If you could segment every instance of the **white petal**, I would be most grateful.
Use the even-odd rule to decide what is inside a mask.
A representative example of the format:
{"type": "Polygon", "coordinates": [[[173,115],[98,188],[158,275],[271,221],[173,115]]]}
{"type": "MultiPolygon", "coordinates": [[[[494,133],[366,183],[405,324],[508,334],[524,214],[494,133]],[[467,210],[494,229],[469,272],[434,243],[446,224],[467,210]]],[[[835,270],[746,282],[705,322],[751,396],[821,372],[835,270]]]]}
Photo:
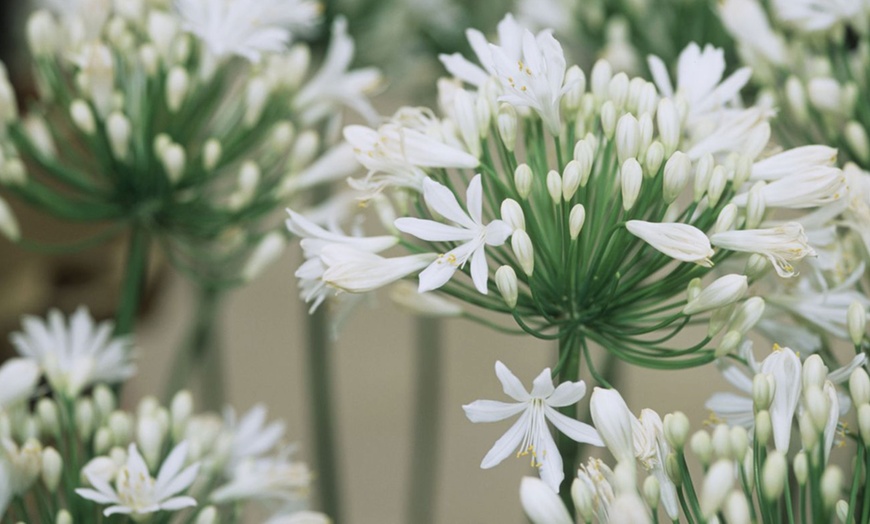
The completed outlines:
{"type": "Polygon", "coordinates": [[[474,252],[471,258],[471,276],[476,289],[482,294],[488,294],[488,267],[484,245],[480,245],[474,252]]]}
{"type": "Polygon", "coordinates": [[[480,225],[482,224],[483,195],[481,175],[477,174],[469,183],[466,194],[466,203],[469,215],[474,223],[480,225]]]}
{"type": "Polygon", "coordinates": [[[542,481],[533,477],[524,477],[521,482],[520,493],[521,503],[528,518],[534,524],[573,524],[573,521],[560,498],[542,481]]]}
{"type": "Polygon", "coordinates": [[[552,395],[555,390],[551,374],[551,368],[546,368],[533,380],[533,387],[531,393],[531,397],[545,399],[552,395]]]}
{"type": "Polygon", "coordinates": [[[560,485],[564,479],[563,462],[562,458],[553,438],[549,431],[544,427],[538,441],[542,444],[543,450],[538,455],[540,463],[539,473],[542,479],[554,492],[558,492],[560,485]]]}
{"type": "Polygon", "coordinates": [[[455,241],[467,241],[475,237],[476,233],[472,230],[440,223],[435,221],[410,217],[398,218],[394,223],[395,227],[400,231],[414,236],[422,240],[434,242],[455,241]]]}
{"type": "Polygon", "coordinates": [[[545,413],[548,420],[560,431],[573,440],[577,442],[587,443],[592,445],[601,447],[605,445],[598,432],[593,427],[589,425],[564,415],[549,406],[545,406],[545,413]]]}
{"type": "Polygon", "coordinates": [[[546,404],[555,408],[562,407],[577,403],[586,394],[586,386],[583,381],[573,382],[562,382],[547,399],[546,404]]]}
{"type": "Polygon", "coordinates": [[[423,183],[423,192],[425,201],[427,205],[431,210],[445,218],[454,222],[468,229],[477,229],[477,225],[460,206],[454,193],[445,186],[427,177],[423,183]]]}
{"type": "Polygon", "coordinates": [[[532,398],[521,382],[502,362],[497,361],[495,365],[496,374],[502,385],[504,393],[514,399],[520,402],[527,402],[532,398]]]}
{"type": "Polygon", "coordinates": [[[527,409],[503,436],[499,438],[481,462],[481,469],[488,469],[497,465],[514,452],[520,444],[530,422],[530,414],[527,409]]]}
{"type": "Polygon", "coordinates": [[[188,507],[193,507],[197,505],[197,501],[192,497],[184,496],[182,497],[175,497],[160,503],[160,509],[167,511],[176,511],[188,507]]]}
{"type": "Polygon", "coordinates": [[[477,400],[468,405],[464,405],[463,408],[468,419],[474,423],[499,421],[513,416],[523,411],[528,406],[524,403],[508,403],[490,400],[477,400]]]}

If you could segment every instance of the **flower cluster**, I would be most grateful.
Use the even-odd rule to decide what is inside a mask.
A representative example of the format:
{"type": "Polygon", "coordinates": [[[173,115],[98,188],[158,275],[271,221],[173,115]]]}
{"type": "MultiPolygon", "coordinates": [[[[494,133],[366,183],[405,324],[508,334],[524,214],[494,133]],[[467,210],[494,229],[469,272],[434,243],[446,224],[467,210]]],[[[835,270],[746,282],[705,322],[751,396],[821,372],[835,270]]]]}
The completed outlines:
{"type": "Polygon", "coordinates": [[[110,386],[122,384],[135,371],[129,357],[130,339],[111,337],[111,323],[96,324],[85,309],[78,309],[67,322],[61,313],[53,310],[45,320],[26,316],[22,331],[10,337],[21,355],[0,366],[0,480],[0,513],[25,522],[87,522],[99,520],[99,515],[127,514],[137,523],[160,513],[165,522],[227,523],[239,518],[239,509],[253,503],[267,504],[277,522],[292,515],[321,523],[330,522],[325,516],[305,511],[311,476],[305,464],[293,458],[293,447],[281,443],[286,431],[282,422],[266,422],[266,408],[258,405],[239,418],[229,407],[223,415],[195,413],[191,394],[181,390],[166,407],[153,397],[142,398],[134,413],[118,408],[118,398],[110,386]],[[40,374],[46,377],[46,386],[39,386],[40,374]]]}

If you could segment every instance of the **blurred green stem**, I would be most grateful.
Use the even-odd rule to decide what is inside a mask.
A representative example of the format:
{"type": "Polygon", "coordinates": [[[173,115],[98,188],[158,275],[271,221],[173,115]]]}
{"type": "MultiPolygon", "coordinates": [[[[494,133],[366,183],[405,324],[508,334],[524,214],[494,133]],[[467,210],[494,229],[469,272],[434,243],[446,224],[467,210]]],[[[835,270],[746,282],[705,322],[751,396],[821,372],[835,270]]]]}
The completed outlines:
{"type": "MultiPolygon", "coordinates": [[[[559,489],[559,494],[573,519],[576,511],[571,495],[571,487],[573,480],[577,475],[577,468],[580,445],[565,434],[559,433],[557,445],[563,460],[563,470],[565,477],[559,489]]],[[[558,384],[568,381],[575,382],[579,380],[582,347],[583,341],[580,335],[572,332],[559,338],[558,357],[561,362],[564,358],[566,363],[561,369],[558,376],[558,384]]],[[[561,413],[573,419],[577,419],[577,405],[572,405],[558,409],[561,413]]]]}
{"type": "Polygon", "coordinates": [[[116,319],[115,332],[116,336],[127,335],[132,333],[145,285],[147,274],[150,239],[148,231],[140,225],[136,224],[131,229],[131,233],[125,272],[116,319]]]}
{"type": "Polygon", "coordinates": [[[322,503],[322,509],[332,520],[335,524],[342,524],[341,503],[337,454],[336,453],[338,439],[336,425],[337,418],[332,395],[332,369],[330,360],[332,348],[329,331],[329,319],[325,308],[320,308],[308,316],[306,324],[306,337],[308,357],[308,375],[309,396],[312,422],[312,439],[316,460],[316,475],[319,482],[319,493],[322,503]]]}
{"type": "Polygon", "coordinates": [[[415,328],[416,348],[416,369],[415,386],[416,390],[413,417],[414,421],[410,478],[410,487],[406,512],[406,522],[410,524],[429,524],[434,521],[436,502],[437,468],[439,461],[439,430],[441,422],[442,340],[441,333],[442,323],[439,319],[421,317],[416,320],[415,328]]]}

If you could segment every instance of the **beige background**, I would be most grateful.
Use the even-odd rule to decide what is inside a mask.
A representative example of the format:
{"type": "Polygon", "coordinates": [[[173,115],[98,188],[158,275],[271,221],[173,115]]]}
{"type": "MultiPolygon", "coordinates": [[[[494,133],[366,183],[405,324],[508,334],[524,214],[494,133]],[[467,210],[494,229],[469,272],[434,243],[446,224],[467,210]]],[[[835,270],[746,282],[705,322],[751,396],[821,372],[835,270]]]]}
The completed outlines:
{"type": "MultiPolygon", "coordinates": [[[[334,355],[338,423],[341,433],[340,459],[344,475],[342,484],[347,522],[364,524],[402,522],[405,488],[408,481],[411,430],[413,359],[411,315],[397,309],[384,294],[374,307],[359,308],[341,333],[334,355]]],[[[461,405],[479,398],[505,399],[493,370],[495,360],[501,359],[527,384],[545,367],[553,364],[554,346],[530,338],[500,335],[482,326],[458,319],[446,321],[445,386],[440,397],[444,405],[441,463],[437,475],[438,494],[432,508],[439,523],[525,522],[517,499],[520,477],[534,473],[525,459],[510,458],[493,470],[483,471],[479,467],[480,460],[511,423],[471,424],[464,416],[461,405]]],[[[232,295],[222,313],[222,332],[225,341],[230,401],[241,410],[261,401],[269,405],[271,414],[288,421],[288,436],[300,443],[303,456],[310,459],[312,447],[307,415],[303,325],[305,309],[298,297],[293,273],[301,257],[295,246],[259,280],[232,295]]],[[[662,413],[679,409],[687,411],[697,427],[706,417],[702,404],[712,389],[728,387],[712,368],[681,372],[659,372],[625,368],[623,392],[634,411],[651,406],[662,413]]],[[[192,314],[192,297],[187,283],[175,276],[155,305],[155,312],[139,326],[139,346],[142,353],[141,372],[134,387],[127,391],[131,399],[143,393],[160,392],[168,356],[180,337],[185,319],[192,314]]]]}

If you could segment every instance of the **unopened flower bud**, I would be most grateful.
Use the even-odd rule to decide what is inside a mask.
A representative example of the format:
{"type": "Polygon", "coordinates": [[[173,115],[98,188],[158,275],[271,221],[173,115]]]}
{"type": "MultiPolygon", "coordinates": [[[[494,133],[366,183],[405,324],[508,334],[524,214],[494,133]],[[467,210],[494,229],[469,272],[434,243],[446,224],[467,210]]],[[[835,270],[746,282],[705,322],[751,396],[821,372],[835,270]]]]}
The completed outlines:
{"type": "Polygon", "coordinates": [[[554,203],[557,203],[561,201],[562,193],[562,184],[561,177],[557,171],[551,169],[547,176],[546,183],[549,194],[554,203]]]}
{"type": "Polygon", "coordinates": [[[728,524],[752,524],[750,508],[745,495],[740,490],[733,490],[728,496],[725,502],[723,510],[724,515],[728,524]]]}
{"type": "Polygon", "coordinates": [[[621,183],[623,204],[623,208],[627,211],[631,209],[635,204],[640,193],[643,177],[642,168],[635,158],[629,158],[623,164],[621,170],[621,183]]]}
{"type": "Polygon", "coordinates": [[[183,436],[189,420],[193,412],[193,398],[190,392],[186,390],[182,390],[175,394],[171,402],[170,409],[170,413],[172,433],[174,440],[178,441],[183,440],[183,436]]]}
{"type": "Polygon", "coordinates": [[[666,439],[670,446],[676,450],[682,450],[688,437],[690,429],[690,423],[687,416],[683,413],[679,411],[668,414],[664,417],[663,424],[664,434],[666,439]]]}
{"type": "Polygon", "coordinates": [[[567,69],[565,76],[565,81],[566,91],[562,98],[562,105],[567,113],[575,113],[579,110],[582,97],[586,88],[586,76],[582,69],[577,65],[573,65],[567,69]]]}
{"type": "Polygon", "coordinates": [[[777,500],[782,496],[785,486],[787,478],[787,463],[784,454],[773,449],[767,457],[762,468],[761,481],[764,497],[767,502],[773,502],[777,500]]]}
{"type": "Polygon", "coordinates": [[[106,128],[110,146],[113,154],[117,159],[122,160],[126,159],[129,153],[130,141],[132,133],[132,126],[128,118],[121,113],[116,111],[110,114],[107,119],[106,128]]]}
{"type": "Polygon", "coordinates": [[[756,440],[759,444],[764,445],[769,441],[772,434],[772,422],[769,411],[765,409],[758,411],[755,415],[755,420],[754,435],[756,440]]]}
{"type": "Polygon", "coordinates": [[[664,161],[665,152],[664,147],[660,141],[653,141],[650,145],[646,152],[644,164],[645,169],[645,173],[648,178],[653,178],[656,176],[664,161]]]}
{"type": "Polygon", "coordinates": [[[805,451],[801,451],[795,455],[792,465],[795,477],[799,486],[805,486],[808,479],[809,470],[808,461],[805,451]]]}
{"type": "Polygon", "coordinates": [[[57,450],[52,447],[46,447],[42,450],[41,467],[41,477],[44,485],[50,493],[54,493],[59,484],[63,467],[63,459],[57,450]]]}
{"type": "Polygon", "coordinates": [[[600,107],[600,115],[602,130],[605,137],[609,140],[613,138],[615,131],[617,114],[616,116],[616,109],[613,103],[608,100],[600,107]]]}
{"type": "Polygon", "coordinates": [[[797,121],[801,123],[806,122],[808,118],[808,112],[806,96],[803,85],[799,79],[794,76],[790,76],[785,83],[785,92],[786,98],[789,108],[796,118],[797,121]]]}
{"type": "Polygon", "coordinates": [[[590,490],[586,483],[576,478],[572,481],[571,491],[572,499],[579,515],[585,522],[591,522],[595,513],[595,499],[597,495],[590,490]]]}
{"type": "Polygon", "coordinates": [[[218,524],[218,516],[217,509],[213,506],[207,506],[200,511],[196,519],[194,524],[218,524]]]}
{"type": "Polygon", "coordinates": [[[515,109],[511,104],[502,103],[499,107],[498,113],[496,119],[497,126],[501,140],[507,150],[513,152],[516,146],[517,132],[517,114],[515,109]]]}
{"type": "Polygon", "coordinates": [[[16,219],[11,209],[5,200],[0,196],[0,232],[11,241],[16,243],[20,238],[20,228],[16,219]]]}
{"type": "Polygon", "coordinates": [[[524,199],[527,198],[531,191],[533,180],[533,175],[530,167],[526,164],[519,164],[514,173],[514,181],[515,187],[519,196],[524,199]]]}
{"type": "Polygon", "coordinates": [[[96,417],[93,402],[88,398],[81,398],[76,401],[74,412],[75,423],[78,434],[82,440],[88,440],[95,429],[96,417]]]}
{"type": "Polygon", "coordinates": [[[756,413],[768,409],[774,394],[775,382],[768,380],[768,375],[760,373],[754,376],[752,385],[753,407],[756,413]]]}
{"type": "Polygon", "coordinates": [[[113,436],[115,446],[125,446],[130,442],[132,435],[132,430],[133,424],[131,415],[122,411],[114,411],[109,417],[108,424],[113,436]]]}
{"type": "Polygon", "coordinates": [[[753,158],[747,155],[739,155],[736,164],[735,163],[732,183],[732,187],[738,189],[744,185],[748,181],[751,176],[753,162],[753,158]]]}
{"type": "Polygon", "coordinates": [[[288,121],[283,121],[274,125],[269,140],[270,147],[279,152],[282,152],[291,147],[296,135],[296,131],[292,122],[288,121]]]}
{"type": "Polygon", "coordinates": [[[700,494],[700,508],[704,519],[709,519],[718,512],[731,490],[734,482],[734,466],[731,461],[722,459],[713,464],[708,471],[705,477],[700,494]]]}
{"type": "Polygon", "coordinates": [[[501,218],[514,230],[518,229],[525,230],[525,219],[523,210],[519,203],[512,199],[508,198],[503,201],[501,205],[501,218]]]}
{"type": "Polygon", "coordinates": [[[59,412],[56,402],[49,398],[44,397],[37,402],[36,411],[42,434],[46,435],[57,436],[60,430],[59,412]]]}
{"type": "Polygon", "coordinates": [[[715,355],[717,358],[721,358],[727,355],[734,353],[743,339],[743,335],[740,331],[734,330],[729,330],[722,339],[715,350],[715,355]]]}
{"type": "Polygon", "coordinates": [[[222,156],[222,147],[220,141],[214,138],[210,138],[204,143],[202,152],[203,164],[204,169],[208,172],[212,171],[216,167],[222,156]]]}
{"type": "Polygon", "coordinates": [[[516,307],[518,296],[518,286],[516,274],[514,270],[511,266],[503,265],[496,272],[495,277],[496,285],[504,300],[508,307],[512,309],[516,307]]]}
{"type": "Polygon", "coordinates": [[[570,160],[563,171],[562,180],[562,187],[563,199],[567,202],[571,200],[574,196],[581,184],[584,169],[580,162],[576,160],[570,160]]]}
{"type": "Polygon", "coordinates": [[[852,372],[849,378],[849,392],[855,406],[860,406],[864,404],[870,403],[870,378],[865,370],[859,367],[852,372]]]}
{"type": "Polygon", "coordinates": [[[586,216],[585,207],[581,204],[576,204],[571,210],[569,216],[569,234],[571,239],[573,240],[577,238],[582,230],[586,216]]]}
{"type": "Polygon", "coordinates": [[[821,358],[818,354],[808,356],[802,367],[802,384],[805,389],[812,387],[820,388],[823,386],[828,374],[828,369],[821,358]]]}
{"type": "Polygon", "coordinates": [[[615,141],[619,164],[624,164],[627,159],[637,157],[639,152],[640,138],[640,133],[639,124],[634,115],[630,113],[626,113],[617,121],[615,141]]]}
{"type": "Polygon", "coordinates": [[[731,444],[729,427],[725,424],[718,424],[713,431],[711,440],[715,456],[720,459],[724,459],[731,456],[731,444]]]}
{"type": "Polygon", "coordinates": [[[604,59],[600,59],[595,62],[591,71],[590,80],[590,88],[592,93],[598,100],[602,100],[606,98],[608,94],[609,86],[612,76],[612,67],[608,61],[604,59]]]}
{"type": "Polygon", "coordinates": [[[27,22],[26,30],[28,43],[32,54],[37,58],[54,55],[58,49],[60,32],[57,24],[52,14],[48,10],[40,9],[32,14],[27,22]]]}
{"type": "Polygon", "coordinates": [[[190,79],[186,69],[179,66],[174,66],[168,73],[166,84],[166,95],[167,107],[170,113],[175,113],[180,109],[182,104],[188,93],[190,85],[190,79]]]}
{"type": "Polygon", "coordinates": [[[658,507],[660,498],[660,494],[661,488],[658,479],[654,476],[650,475],[645,480],[643,484],[643,493],[644,499],[651,510],[655,511],[658,507]]]}
{"type": "Polygon", "coordinates": [[[864,442],[865,446],[870,446],[870,404],[864,404],[859,406],[858,407],[858,421],[859,433],[863,442],[864,442]]]}
{"type": "Polygon", "coordinates": [[[264,236],[260,240],[243,267],[240,274],[241,278],[246,281],[251,281],[257,278],[273,262],[279,258],[287,244],[286,236],[281,231],[274,231],[264,236]]]}
{"type": "Polygon", "coordinates": [[[690,448],[692,452],[698,459],[702,466],[707,467],[711,463],[713,452],[712,442],[708,432],[704,430],[699,430],[690,438],[690,448]]]}
{"type": "Polygon", "coordinates": [[[110,429],[104,426],[99,428],[96,432],[93,439],[93,453],[98,456],[103,455],[109,451],[114,446],[114,437],[110,429]]]}
{"type": "Polygon", "coordinates": [[[851,303],[847,312],[847,326],[850,338],[855,346],[859,346],[865,336],[867,313],[865,307],[857,300],[851,303]]]}
{"type": "Polygon", "coordinates": [[[842,470],[837,465],[829,465],[822,474],[821,483],[821,492],[823,504],[827,508],[832,508],[840,498],[844,476],[842,470]]]}
{"type": "Polygon", "coordinates": [[[512,249],[520,264],[524,272],[527,276],[531,276],[534,269],[534,250],[531,239],[527,233],[523,230],[517,230],[512,234],[511,241],[512,249]]]}
{"type": "Polygon", "coordinates": [[[812,450],[819,441],[819,434],[812,417],[809,412],[805,411],[798,416],[798,424],[801,437],[801,442],[804,449],[812,450]]]}
{"type": "Polygon", "coordinates": [[[99,384],[94,389],[92,395],[93,400],[99,420],[102,422],[117,408],[117,402],[114,394],[110,388],[104,384],[99,384]]]}
{"type": "Polygon", "coordinates": [[[718,216],[717,220],[710,233],[712,235],[714,234],[731,230],[736,222],[738,213],[738,209],[736,205],[732,203],[730,203],[723,207],[718,216]]]}
{"type": "Polygon", "coordinates": [[[146,417],[139,420],[137,424],[136,439],[144,459],[151,469],[155,469],[159,465],[163,443],[166,435],[159,421],[153,417],[146,417]]]}
{"type": "Polygon", "coordinates": [[[691,175],[691,162],[688,156],[682,152],[676,151],[670,157],[665,165],[663,180],[663,198],[666,204],[674,202],[689,182],[691,175]]]}
{"type": "Polygon", "coordinates": [[[679,115],[673,101],[669,98],[664,98],[659,101],[656,115],[660,139],[664,147],[666,155],[672,154],[678,148],[682,132],[679,115]]]}
{"type": "Polygon", "coordinates": [[[291,173],[297,171],[311,163],[318,153],[320,145],[320,139],[318,134],[312,130],[306,130],[299,134],[291,152],[290,169],[291,173]]]}
{"type": "Polygon", "coordinates": [[[89,105],[84,100],[76,99],[70,105],[70,115],[73,122],[77,128],[87,135],[91,135],[95,133],[96,129],[96,121],[89,105]]]}
{"type": "Polygon", "coordinates": [[[838,518],[842,523],[847,524],[851,524],[848,518],[849,510],[849,504],[845,499],[841,499],[836,503],[835,510],[838,518]]]}
{"type": "Polygon", "coordinates": [[[715,207],[718,203],[726,187],[728,180],[728,174],[726,171],[725,167],[720,165],[715,167],[713,171],[707,187],[707,194],[710,207],[715,207]]]}
{"type": "Polygon", "coordinates": [[[715,161],[711,154],[706,154],[699,159],[696,165],[694,187],[693,197],[695,202],[699,202],[706,192],[712,176],[715,165],[715,161]]]}
{"type": "Polygon", "coordinates": [[[753,328],[760,319],[764,311],[765,305],[763,298],[759,297],[751,297],[744,302],[738,309],[734,317],[731,328],[745,335],[749,330],[753,328]]]}
{"type": "Polygon", "coordinates": [[[676,486],[680,486],[683,480],[681,471],[677,457],[675,453],[670,453],[665,462],[665,471],[667,475],[676,486]]]}
{"type": "Polygon", "coordinates": [[[748,288],[748,280],[745,275],[733,274],[729,274],[719,278],[706,287],[696,298],[691,299],[683,309],[683,313],[687,315],[693,315],[707,311],[720,308],[736,302],[745,294],[748,288]]]}
{"type": "Polygon", "coordinates": [[[73,524],[73,520],[71,514],[66,510],[64,509],[59,511],[56,517],[55,524],[73,524]]]}
{"type": "Polygon", "coordinates": [[[730,440],[731,452],[734,459],[739,462],[743,460],[748,449],[749,441],[747,430],[741,426],[735,426],[730,429],[730,440]]]}
{"type": "Polygon", "coordinates": [[[175,143],[171,143],[164,148],[160,158],[169,181],[173,184],[177,184],[181,179],[185,171],[186,155],[185,151],[181,145],[175,143]]]}
{"type": "Polygon", "coordinates": [[[746,217],[744,227],[748,229],[753,229],[759,227],[763,220],[766,210],[766,205],[763,191],[766,186],[765,181],[759,181],[753,185],[747,195],[746,210],[746,217]]]}
{"type": "Polygon", "coordinates": [[[696,277],[690,281],[687,287],[686,298],[687,296],[687,302],[691,303],[694,300],[699,296],[702,290],[702,286],[701,279],[696,277]]]}
{"type": "Polygon", "coordinates": [[[864,127],[859,123],[855,121],[849,121],[846,125],[844,134],[846,141],[855,157],[864,165],[870,160],[870,140],[864,127]]]}

